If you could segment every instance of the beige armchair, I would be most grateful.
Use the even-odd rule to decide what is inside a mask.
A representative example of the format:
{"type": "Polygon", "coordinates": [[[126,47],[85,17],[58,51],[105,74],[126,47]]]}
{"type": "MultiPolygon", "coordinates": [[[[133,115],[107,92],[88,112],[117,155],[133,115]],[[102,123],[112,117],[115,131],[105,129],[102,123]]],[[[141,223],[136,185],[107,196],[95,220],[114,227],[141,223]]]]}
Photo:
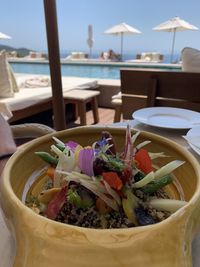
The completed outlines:
{"type": "Polygon", "coordinates": [[[0,177],[2,172],[4,168],[6,163],[9,158],[16,150],[16,146],[18,147],[36,138],[46,134],[55,132],[55,130],[45,125],[35,123],[29,124],[25,124],[10,126],[2,116],[0,116],[1,131],[1,135],[4,141],[4,142],[1,143],[0,166],[0,177]],[[12,134],[14,138],[14,140],[13,141],[12,134]]]}
{"type": "Polygon", "coordinates": [[[27,124],[11,125],[12,132],[17,145],[20,145],[43,135],[55,132],[55,130],[43,124],[33,123],[25,123],[27,124]]]}

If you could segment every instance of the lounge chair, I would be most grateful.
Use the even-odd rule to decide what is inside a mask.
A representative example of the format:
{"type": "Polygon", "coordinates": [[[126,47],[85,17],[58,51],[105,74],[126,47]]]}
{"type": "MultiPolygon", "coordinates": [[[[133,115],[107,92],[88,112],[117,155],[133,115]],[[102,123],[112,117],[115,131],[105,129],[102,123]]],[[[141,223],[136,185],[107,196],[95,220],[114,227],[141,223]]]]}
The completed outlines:
{"type": "Polygon", "coordinates": [[[159,63],[163,62],[164,58],[165,57],[161,54],[157,52],[144,52],[140,54],[138,54],[136,55],[136,59],[132,60],[127,60],[127,62],[144,63],[159,63]]]}
{"type": "MultiPolygon", "coordinates": [[[[50,81],[50,77],[46,76],[36,75],[26,75],[14,74],[7,60],[5,51],[0,53],[0,74],[1,72],[0,81],[0,105],[1,109],[5,112],[7,117],[10,118],[9,122],[13,122],[47,110],[52,109],[52,93],[50,81]]],[[[62,80],[63,94],[71,90],[76,89],[82,90],[83,89],[91,89],[97,87],[97,81],[93,79],[89,79],[73,77],[63,77],[62,80]]]]}
{"type": "MultiPolygon", "coordinates": [[[[15,92],[13,97],[0,98],[0,105],[11,112],[13,116],[8,120],[13,123],[18,120],[26,118],[32,115],[38,114],[38,113],[52,109],[52,92],[50,84],[49,86],[27,87],[20,87],[19,92],[15,92]]],[[[73,77],[62,77],[63,93],[64,94],[69,91],[76,89],[80,90],[89,89],[93,89],[97,87],[97,81],[93,79],[89,79],[73,77]]],[[[22,77],[26,81],[35,77],[47,77],[49,76],[33,75],[21,75],[16,75],[18,84],[22,83],[22,77]]]]}
{"type": "Polygon", "coordinates": [[[68,57],[61,59],[64,60],[84,60],[88,59],[88,54],[87,54],[83,52],[71,52],[71,54],[67,56],[68,57]]]}

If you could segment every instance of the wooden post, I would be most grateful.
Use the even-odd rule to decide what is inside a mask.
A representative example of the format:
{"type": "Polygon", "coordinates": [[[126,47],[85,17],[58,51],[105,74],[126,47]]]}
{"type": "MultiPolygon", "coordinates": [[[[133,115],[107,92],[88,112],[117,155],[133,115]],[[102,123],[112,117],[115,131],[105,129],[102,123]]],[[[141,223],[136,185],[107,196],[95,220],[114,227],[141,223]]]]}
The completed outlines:
{"type": "Polygon", "coordinates": [[[59,44],[58,35],[57,16],[56,5],[56,0],[44,0],[45,19],[46,23],[46,28],[48,47],[48,53],[50,69],[51,78],[52,94],[53,114],[54,116],[53,121],[54,119],[54,128],[57,130],[62,130],[66,128],[65,112],[64,108],[65,108],[64,104],[62,86],[61,74],[60,61],[59,44]]]}
{"type": "Polygon", "coordinates": [[[158,82],[156,78],[152,77],[151,77],[148,84],[147,95],[147,100],[146,105],[147,107],[151,107],[155,106],[157,89],[158,82]]]}

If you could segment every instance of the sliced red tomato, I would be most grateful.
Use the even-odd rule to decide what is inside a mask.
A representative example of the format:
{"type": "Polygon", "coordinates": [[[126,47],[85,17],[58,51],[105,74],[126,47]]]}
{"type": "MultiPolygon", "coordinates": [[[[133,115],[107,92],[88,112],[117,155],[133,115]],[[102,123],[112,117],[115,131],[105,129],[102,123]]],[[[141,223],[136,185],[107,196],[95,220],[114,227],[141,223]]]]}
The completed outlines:
{"type": "Polygon", "coordinates": [[[134,158],[137,164],[137,168],[146,174],[147,174],[153,170],[151,158],[150,157],[147,150],[142,148],[140,149],[139,149],[137,153],[136,153],[134,158]]]}
{"type": "Polygon", "coordinates": [[[121,180],[116,172],[103,172],[102,175],[104,180],[109,184],[111,188],[118,190],[118,191],[121,190],[122,186],[123,185],[121,180]]]}

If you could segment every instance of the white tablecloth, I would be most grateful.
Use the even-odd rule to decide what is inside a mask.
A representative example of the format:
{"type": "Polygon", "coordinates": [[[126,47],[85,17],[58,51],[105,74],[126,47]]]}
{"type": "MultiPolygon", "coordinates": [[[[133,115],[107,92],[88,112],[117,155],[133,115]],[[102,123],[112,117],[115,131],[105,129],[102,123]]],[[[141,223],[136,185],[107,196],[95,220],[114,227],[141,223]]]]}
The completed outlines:
{"type": "MultiPolygon", "coordinates": [[[[4,222],[1,211],[0,212],[0,267],[12,267],[15,253],[15,247],[14,240],[11,235],[4,222]]],[[[129,121],[128,123],[133,127],[139,130],[147,131],[152,132],[171,139],[177,142],[183,146],[193,154],[199,161],[200,163],[200,156],[199,156],[191,149],[187,143],[182,137],[182,135],[184,135],[188,132],[185,130],[176,130],[160,129],[142,124],[139,123],[135,121],[129,121]]],[[[194,239],[192,245],[192,249],[193,267],[199,267],[200,265],[200,231],[199,233],[194,239]]],[[[117,127],[124,127],[127,125],[127,121],[123,123],[117,123],[112,125],[112,126],[117,127]]]]}

